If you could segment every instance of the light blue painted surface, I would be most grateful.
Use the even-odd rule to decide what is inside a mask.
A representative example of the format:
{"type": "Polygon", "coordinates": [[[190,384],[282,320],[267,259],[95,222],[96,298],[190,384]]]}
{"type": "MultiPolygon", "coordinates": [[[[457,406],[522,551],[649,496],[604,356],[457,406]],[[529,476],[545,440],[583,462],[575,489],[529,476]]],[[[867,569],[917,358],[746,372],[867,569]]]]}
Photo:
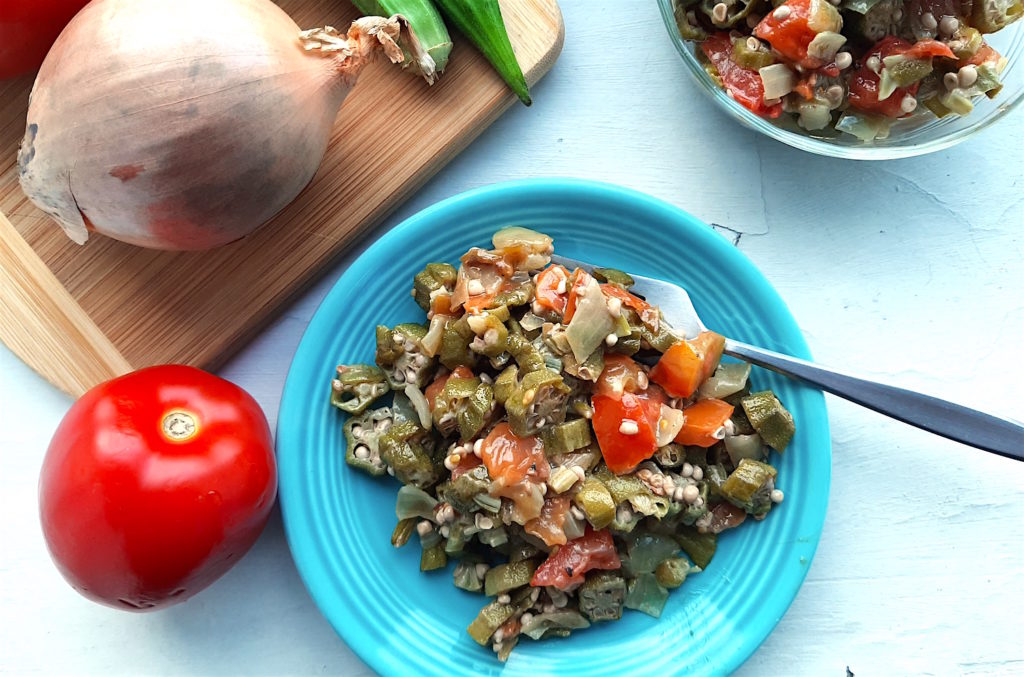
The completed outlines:
{"type": "MultiPolygon", "coordinates": [[[[642,1],[564,0],[566,48],[550,74],[534,89],[534,107],[515,107],[389,219],[388,226],[445,197],[495,181],[536,176],[577,176],[624,184],[677,204],[700,219],[744,233],[738,243],[786,300],[817,359],[1023,419],[1024,267],[1024,113],[1016,112],[962,145],[932,156],[879,164],[846,162],[807,155],[754,135],[723,116],[695,91],[663,30],[655,3],[642,1]]],[[[982,454],[828,398],[833,440],[832,492],[822,539],[802,589],[774,631],[738,675],[845,675],[846,665],[857,675],[935,674],[1014,675],[1024,672],[1024,634],[1018,622],[1024,603],[1024,465],[982,454]]],[[[64,584],[46,556],[35,514],[38,467],[50,436],[70,402],[0,346],[0,616],[0,673],[369,674],[369,669],[341,642],[310,600],[290,560],[277,513],[255,549],[217,584],[185,605],[147,616],[130,615],[89,604],[64,584]]],[[[290,358],[317,304],[353,259],[348,256],[220,373],[253,392],[274,423],[290,358]]]]}

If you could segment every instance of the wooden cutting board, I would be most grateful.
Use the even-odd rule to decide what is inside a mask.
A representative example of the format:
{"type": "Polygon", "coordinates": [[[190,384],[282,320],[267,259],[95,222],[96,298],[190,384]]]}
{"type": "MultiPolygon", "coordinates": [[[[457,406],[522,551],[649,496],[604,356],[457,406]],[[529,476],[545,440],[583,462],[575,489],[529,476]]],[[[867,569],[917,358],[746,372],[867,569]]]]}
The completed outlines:
{"type": "MultiPolygon", "coordinates": [[[[56,225],[25,198],[17,182],[16,155],[24,131],[27,102],[34,76],[0,82],[0,339],[27,364],[65,392],[77,396],[99,382],[143,366],[174,362],[216,369],[342,253],[361,234],[378,223],[518,100],[467,41],[453,31],[455,45],[446,72],[432,88],[382,61],[367,68],[345,102],[321,168],[299,198],[255,234],[239,242],[208,252],[162,252],[140,249],[94,234],[84,247],[73,244],[56,225]]],[[[563,24],[556,0],[502,0],[501,6],[513,46],[529,84],[535,84],[550,68],[563,46],[563,24]]],[[[358,15],[347,0],[278,0],[300,26],[345,25],[358,15]]]]}

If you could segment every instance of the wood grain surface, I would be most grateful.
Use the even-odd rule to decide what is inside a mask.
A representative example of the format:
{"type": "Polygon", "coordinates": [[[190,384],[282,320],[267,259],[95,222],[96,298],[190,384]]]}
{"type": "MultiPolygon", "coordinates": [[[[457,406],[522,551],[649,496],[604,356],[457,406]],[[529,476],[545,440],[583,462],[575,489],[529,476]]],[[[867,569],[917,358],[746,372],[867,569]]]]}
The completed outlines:
{"type": "MultiPolygon", "coordinates": [[[[69,394],[78,395],[93,384],[129,370],[153,364],[175,362],[215,369],[260,329],[360,235],[379,222],[517,100],[482,57],[457,33],[451,59],[443,77],[431,88],[383,61],[369,65],[343,106],[321,167],[299,198],[254,234],[234,244],[206,252],[160,252],[133,247],[96,235],[83,246],[74,245],[54,223],[27,200],[17,184],[16,155],[22,135],[32,77],[0,81],[0,209],[10,220],[0,220],[0,306],[4,311],[0,339],[40,374],[69,394]]],[[[563,24],[556,0],[512,0],[501,3],[509,35],[527,80],[533,85],[550,68],[562,47],[563,24]]],[[[300,26],[345,25],[358,14],[346,0],[283,0],[279,2],[300,26]]]]}

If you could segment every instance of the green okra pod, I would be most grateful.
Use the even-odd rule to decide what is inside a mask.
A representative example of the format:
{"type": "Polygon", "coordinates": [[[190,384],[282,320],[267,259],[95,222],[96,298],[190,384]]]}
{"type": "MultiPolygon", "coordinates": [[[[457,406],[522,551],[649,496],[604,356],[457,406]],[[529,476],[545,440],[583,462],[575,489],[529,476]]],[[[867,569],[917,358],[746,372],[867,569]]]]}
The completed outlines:
{"type": "Polygon", "coordinates": [[[473,42],[524,104],[528,105],[532,103],[527,84],[508,37],[498,0],[434,0],[444,17],[473,42]]]}
{"type": "Polygon", "coordinates": [[[385,394],[389,389],[384,373],[381,369],[375,366],[362,364],[338,366],[336,378],[332,380],[331,404],[336,407],[351,414],[361,414],[378,398],[385,394]]]}
{"type": "Polygon", "coordinates": [[[547,455],[566,453],[589,446],[592,442],[591,425],[587,419],[579,418],[559,424],[547,426],[541,429],[540,434],[547,455]]]}
{"type": "Polygon", "coordinates": [[[411,484],[422,489],[430,486],[438,480],[439,474],[432,457],[434,442],[428,433],[419,426],[409,421],[402,421],[392,425],[379,440],[380,456],[392,469],[396,477],[405,484],[411,484]]]}
{"type": "Polygon", "coordinates": [[[386,473],[386,463],[381,457],[379,445],[380,439],[393,424],[395,419],[391,410],[385,406],[379,409],[369,410],[357,416],[350,417],[342,429],[346,439],[346,463],[369,474],[378,476],[386,473]]]}
{"type": "Polygon", "coordinates": [[[430,311],[433,294],[443,291],[452,294],[457,278],[457,271],[452,265],[445,263],[428,263],[425,268],[414,276],[414,286],[413,291],[416,302],[424,311],[430,311]]]}

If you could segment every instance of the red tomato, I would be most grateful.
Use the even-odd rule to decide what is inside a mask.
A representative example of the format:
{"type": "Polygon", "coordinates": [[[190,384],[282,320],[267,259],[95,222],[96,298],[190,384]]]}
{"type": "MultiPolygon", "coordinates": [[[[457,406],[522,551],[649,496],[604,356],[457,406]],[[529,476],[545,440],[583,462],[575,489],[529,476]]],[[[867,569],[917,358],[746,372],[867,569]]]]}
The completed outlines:
{"type": "Polygon", "coordinates": [[[679,342],[671,346],[661,357],[650,373],[650,379],[662,386],[671,397],[689,398],[706,379],[713,373],[721,358],[725,342],[724,337],[713,332],[705,331],[693,339],[679,342]]]}
{"type": "Polygon", "coordinates": [[[552,264],[536,276],[536,290],[535,294],[538,305],[561,314],[565,313],[568,300],[568,291],[559,291],[560,285],[564,290],[563,281],[568,279],[570,273],[563,266],[552,264]]]}
{"type": "Polygon", "coordinates": [[[564,495],[545,498],[540,516],[529,521],[524,525],[524,529],[527,533],[540,539],[548,546],[561,545],[566,543],[567,539],[563,527],[571,505],[570,497],[564,495]]]}
{"type": "Polygon", "coordinates": [[[567,302],[562,322],[567,325],[571,320],[575,313],[578,302],[580,290],[587,286],[592,278],[589,274],[581,269],[575,270],[570,278],[570,287],[568,295],[567,302]]]}
{"type": "Polygon", "coordinates": [[[642,370],[638,364],[630,357],[622,354],[611,353],[606,355],[603,370],[595,385],[595,394],[606,395],[618,399],[625,392],[636,393],[639,389],[639,376],[642,370]]]}
{"type": "Polygon", "coordinates": [[[40,514],[45,541],[59,570],[77,591],[93,600],[119,608],[137,611],[167,606],[187,599],[221,576],[252,546],[266,523],[276,495],[277,481],[272,439],[267,421],[255,399],[234,384],[190,366],[168,365],[140,370],[98,385],[74,403],[57,428],[43,462],[39,486],[40,514]]]}
{"type": "Polygon", "coordinates": [[[481,456],[490,477],[494,480],[503,480],[505,487],[515,484],[526,478],[532,466],[542,473],[549,468],[541,439],[534,437],[517,437],[506,422],[501,422],[487,436],[482,444],[481,456]]]}
{"type": "Polygon", "coordinates": [[[606,464],[611,471],[617,474],[629,472],[640,463],[653,455],[657,449],[657,441],[654,427],[658,420],[649,421],[644,400],[629,392],[622,394],[620,399],[604,395],[595,395],[592,401],[594,412],[592,421],[596,439],[606,464]],[[631,421],[638,430],[633,434],[626,434],[620,431],[625,421],[631,421]]]}
{"type": "Polygon", "coordinates": [[[89,0],[4,0],[0,5],[0,79],[16,76],[37,69],[63,28],[89,0]]]}
{"type": "Polygon", "coordinates": [[[460,461],[450,474],[453,481],[463,474],[472,470],[482,464],[482,460],[474,454],[466,454],[461,457],[460,461]]]}
{"type": "Polygon", "coordinates": [[[758,71],[742,67],[732,60],[733,47],[728,33],[721,32],[709,36],[701,45],[701,49],[716,68],[727,92],[739,103],[756,114],[770,118],[778,118],[782,111],[781,103],[766,105],[764,101],[764,87],[758,71]]]}
{"type": "Polygon", "coordinates": [[[958,64],[959,66],[971,64],[980,66],[986,63],[993,63],[998,62],[1001,57],[999,53],[989,45],[987,43],[983,43],[976,53],[970,58],[964,62],[958,64]]]}
{"type": "Polygon", "coordinates": [[[637,312],[642,322],[656,329],[659,321],[659,315],[657,309],[639,297],[617,286],[610,284],[599,285],[606,296],[616,298],[621,301],[623,306],[631,308],[637,312]]]}
{"type": "Polygon", "coordinates": [[[830,11],[820,3],[829,4],[823,0],[788,0],[779,6],[789,9],[780,20],[776,11],[768,12],[753,30],[755,36],[770,43],[773,49],[787,59],[809,69],[815,69],[825,65],[821,60],[808,55],[808,46],[822,29],[816,30],[810,26],[813,13],[826,13],[830,11]]]}
{"type": "Polygon", "coordinates": [[[956,58],[947,45],[934,40],[922,40],[912,45],[908,42],[894,36],[887,36],[864,54],[862,65],[851,75],[849,89],[849,99],[850,106],[859,110],[893,118],[909,115],[902,108],[902,101],[907,95],[915,96],[919,87],[919,83],[915,83],[907,87],[895,89],[886,99],[879,101],[878,96],[880,81],[880,76],[866,66],[866,62],[872,56],[882,59],[893,55],[904,54],[913,59],[927,60],[936,57],[956,58]]]}
{"type": "Polygon", "coordinates": [[[588,524],[584,535],[563,545],[536,569],[530,584],[535,587],[552,586],[564,590],[585,580],[585,573],[591,570],[615,570],[621,568],[621,563],[611,533],[606,530],[595,531],[588,524]]]}
{"type": "Polygon", "coordinates": [[[734,407],[721,400],[712,398],[699,401],[684,409],[685,421],[674,441],[681,444],[709,448],[721,439],[714,434],[723,427],[734,411],[734,407]]]}

